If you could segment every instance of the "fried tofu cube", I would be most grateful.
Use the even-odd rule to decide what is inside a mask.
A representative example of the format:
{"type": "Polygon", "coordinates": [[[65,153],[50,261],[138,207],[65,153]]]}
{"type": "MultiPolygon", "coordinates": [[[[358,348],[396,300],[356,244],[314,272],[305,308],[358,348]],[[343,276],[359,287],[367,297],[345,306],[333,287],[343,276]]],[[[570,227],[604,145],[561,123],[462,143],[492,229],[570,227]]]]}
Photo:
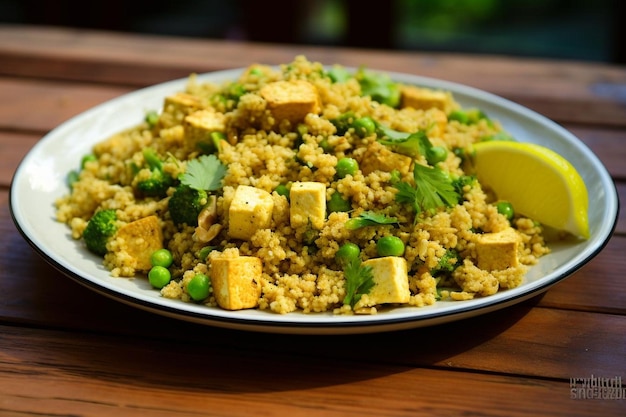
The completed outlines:
{"type": "Polygon", "coordinates": [[[388,257],[373,258],[363,262],[362,266],[370,266],[372,269],[374,285],[371,289],[369,293],[362,296],[355,306],[355,310],[366,307],[371,307],[376,305],[392,303],[408,303],[410,298],[407,262],[403,257],[387,256],[388,257]]]}
{"type": "Polygon", "coordinates": [[[401,91],[401,108],[410,107],[416,109],[427,110],[433,108],[437,108],[447,113],[450,111],[454,104],[450,92],[441,91],[415,86],[404,86],[401,91]]]}
{"type": "Polygon", "coordinates": [[[519,266],[518,250],[520,239],[515,231],[510,227],[502,231],[491,233],[486,233],[479,236],[476,245],[477,266],[481,269],[489,271],[506,269],[510,267],[515,267],[519,266]]]}
{"type": "Polygon", "coordinates": [[[226,257],[217,256],[210,259],[210,279],[216,301],[220,307],[229,310],[238,310],[257,307],[261,291],[262,262],[259,258],[250,256],[226,257]]]}
{"type": "Polygon", "coordinates": [[[176,126],[182,123],[184,118],[189,114],[204,107],[199,98],[186,93],[180,92],[165,98],[164,103],[163,111],[159,118],[159,123],[162,128],[168,128],[176,126]]]}
{"type": "Polygon", "coordinates": [[[177,112],[188,114],[203,107],[199,98],[195,96],[186,93],[178,92],[173,95],[166,97],[164,103],[164,109],[172,113],[177,112]]]}
{"type": "Polygon", "coordinates": [[[157,216],[152,215],[132,222],[120,227],[116,234],[115,238],[119,244],[119,251],[124,252],[127,256],[126,262],[128,266],[140,271],[148,271],[151,267],[151,257],[152,253],[163,247],[163,235],[160,223],[157,216]]]}
{"type": "Polygon", "coordinates": [[[375,171],[391,172],[397,169],[403,175],[408,173],[411,167],[413,160],[411,157],[394,152],[390,150],[385,146],[377,142],[372,142],[367,148],[360,162],[360,168],[363,174],[367,175],[375,171]]]}
{"type": "Polygon", "coordinates": [[[224,132],[226,125],[226,116],[222,113],[207,109],[203,109],[194,112],[188,115],[184,119],[184,125],[186,142],[189,149],[193,150],[199,147],[211,147],[215,146],[211,139],[212,132],[224,132]]]}
{"type": "Polygon", "coordinates": [[[310,224],[314,228],[319,230],[323,227],[326,216],[326,186],[318,182],[296,182],[292,184],[290,191],[290,225],[295,228],[310,224]]]}
{"type": "Polygon", "coordinates": [[[289,120],[292,124],[301,122],[308,113],[319,114],[321,110],[319,95],[315,86],[307,81],[299,80],[293,81],[278,81],[267,84],[261,88],[260,94],[266,101],[269,109],[274,117],[279,121],[285,119],[289,120]]]}
{"type": "Polygon", "coordinates": [[[248,240],[252,237],[257,230],[269,228],[271,223],[274,205],[274,200],[269,192],[250,186],[240,185],[236,190],[233,199],[229,208],[229,234],[232,238],[248,240]]]}

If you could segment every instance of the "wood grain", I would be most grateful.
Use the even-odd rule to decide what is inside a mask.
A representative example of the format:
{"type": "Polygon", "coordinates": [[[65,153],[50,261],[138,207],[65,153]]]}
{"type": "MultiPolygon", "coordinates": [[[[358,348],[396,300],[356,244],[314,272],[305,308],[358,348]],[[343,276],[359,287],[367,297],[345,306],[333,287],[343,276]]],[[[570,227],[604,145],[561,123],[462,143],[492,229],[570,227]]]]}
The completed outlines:
{"type": "Polygon", "coordinates": [[[626,122],[625,98],[621,92],[626,82],[626,75],[617,67],[583,62],[553,61],[499,57],[427,53],[407,53],[357,49],[286,45],[276,48],[270,45],[142,35],[135,35],[57,28],[17,28],[10,26],[0,26],[0,74],[55,79],[66,79],[113,84],[144,86],[186,76],[194,71],[199,73],[247,66],[252,63],[275,64],[289,63],[295,56],[303,54],[309,58],[327,64],[338,63],[355,67],[363,65],[381,70],[405,72],[462,83],[500,95],[562,122],[602,123],[606,125],[624,126],[626,122]]]}

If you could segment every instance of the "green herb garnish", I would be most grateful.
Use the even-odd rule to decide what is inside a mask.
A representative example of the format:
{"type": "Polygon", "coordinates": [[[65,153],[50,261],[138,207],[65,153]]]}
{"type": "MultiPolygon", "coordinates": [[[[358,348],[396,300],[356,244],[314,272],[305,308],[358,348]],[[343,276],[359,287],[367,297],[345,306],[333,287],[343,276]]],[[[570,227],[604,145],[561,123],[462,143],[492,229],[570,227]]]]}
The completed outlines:
{"type": "Polygon", "coordinates": [[[350,260],[345,266],[344,271],[346,282],[346,294],[343,301],[344,305],[347,304],[353,308],[363,295],[368,293],[374,285],[372,266],[363,266],[359,257],[350,260]]]}
{"type": "Polygon", "coordinates": [[[377,141],[382,144],[391,147],[396,152],[410,156],[415,158],[420,155],[426,155],[428,149],[433,147],[425,132],[419,131],[402,137],[394,136],[396,137],[387,136],[377,141]]]}
{"type": "Polygon", "coordinates": [[[432,168],[415,163],[414,166],[414,185],[403,181],[393,184],[398,191],[396,195],[396,201],[402,204],[409,204],[415,212],[416,216],[423,212],[430,213],[434,213],[438,208],[446,206],[452,207],[458,204],[459,196],[455,190],[448,175],[442,170],[436,167],[432,168]]]}
{"type": "Polygon", "coordinates": [[[362,213],[357,217],[348,220],[345,224],[345,228],[349,230],[356,230],[356,229],[368,226],[387,225],[397,225],[398,221],[396,217],[390,217],[384,214],[381,214],[370,211],[367,211],[362,213]]]}
{"type": "Polygon", "coordinates": [[[186,171],[180,178],[181,183],[197,190],[213,191],[220,188],[222,180],[226,173],[226,166],[221,163],[215,155],[203,155],[188,162],[186,171]]]}

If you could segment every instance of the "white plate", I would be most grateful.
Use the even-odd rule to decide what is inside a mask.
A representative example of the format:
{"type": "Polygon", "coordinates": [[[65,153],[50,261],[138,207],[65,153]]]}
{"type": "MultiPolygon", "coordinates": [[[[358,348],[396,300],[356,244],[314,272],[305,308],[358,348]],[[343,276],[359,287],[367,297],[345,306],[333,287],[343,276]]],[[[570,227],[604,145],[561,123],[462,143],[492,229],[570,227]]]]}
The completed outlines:
{"type": "MultiPolygon", "coordinates": [[[[432,306],[422,308],[402,307],[371,316],[337,316],[330,314],[308,314],[294,313],[280,315],[264,311],[250,310],[232,312],[163,298],[143,279],[112,278],[102,265],[101,259],[90,254],[71,238],[68,227],[55,221],[54,200],[68,192],[65,180],[68,171],[79,166],[81,157],[91,151],[92,146],[110,135],[139,123],[147,110],[161,109],[164,96],[184,89],[187,79],[180,79],[139,90],[104,103],[73,118],[53,130],[35,145],[21,163],[14,176],[11,187],[10,202],[13,219],[25,239],[52,265],[71,278],[104,295],[148,311],[180,319],[216,326],[245,330],[281,333],[308,334],[341,334],[377,332],[412,328],[448,322],[482,314],[518,303],[544,291],[576,271],[598,254],[610,238],[616,223],[619,203],[613,181],[603,165],[589,149],[569,132],[550,120],[528,109],[489,93],[458,84],[405,74],[389,73],[396,81],[452,91],[460,105],[480,108],[492,118],[497,119],[518,141],[539,143],[551,148],[565,157],[575,166],[585,180],[589,193],[589,217],[591,237],[588,241],[554,245],[552,253],[542,258],[537,265],[531,268],[522,285],[514,289],[499,292],[492,296],[459,302],[439,302],[432,306]]],[[[219,82],[236,78],[242,71],[238,69],[199,75],[199,81],[219,82]]]]}

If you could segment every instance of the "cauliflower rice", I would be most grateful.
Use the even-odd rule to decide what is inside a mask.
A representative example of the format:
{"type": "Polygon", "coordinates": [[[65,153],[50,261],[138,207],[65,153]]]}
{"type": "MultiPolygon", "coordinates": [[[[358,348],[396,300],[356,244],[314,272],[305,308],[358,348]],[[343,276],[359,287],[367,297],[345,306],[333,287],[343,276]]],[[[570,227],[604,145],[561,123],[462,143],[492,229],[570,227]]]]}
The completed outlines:
{"type": "MultiPolygon", "coordinates": [[[[79,240],[95,211],[114,208],[120,226],[156,215],[165,248],[170,250],[175,261],[170,268],[172,280],[159,291],[163,297],[191,302],[186,283],[196,274],[211,274],[213,260],[255,257],[261,260],[258,295],[250,307],[277,313],[301,312],[374,313],[389,305],[428,306],[440,300],[463,300],[487,296],[522,284],[527,268],[548,252],[540,227],[533,220],[517,215],[511,221],[497,211],[495,197],[478,182],[463,185],[458,204],[418,214],[410,207],[397,201],[394,180],[413,182],[413,164],[429,165],[422,154],[409,158],[409,170],[393,164],[393,151],[378,142],[375,134],[360,136],[352,129],[340,133],[333,121],[350,111],[356,117],[366,116],[399,132],[425,131],[432,145],[446,148],[446,159],[436,164],[453,179],[472,174],[466,156],[473,143],[503,131],[498,122],[484,118],[468,124],[447,117],[460,107],[449,92],[422,90],[428,100],[404,102],[397,109],[361,94],[362,87],[354,77],[334,83],[323,65],[300,56],[278,68],[255,64],[246,69],[239,79],[223,85],[201,83],[192,74],[183,93],[166,99],[155,123],[142,122],[99,143],[92,149],[96,158],[85,164],[69,193],[57,201],[57,219],[70,227],[73,237],[79,240]],[[223,137],[216,155],[227,170],[219,189],[209,194],[216,196],[217,235],[208,242],[198,239],[196,226],[174,224],[167,206],[176,185],[171,186],[164,197],[147,197],[136,190],[137,182],[149,175],[142,151],[148,147],[156,150],[163,160],[163,171],[175,178],[184,173],[188,162],[208,151],[198,145],[206,133],[194,123],[194,117],[209,116],[223,137]],[[354,308],[344,302],[346,283],[344,270],[334,255],[345,242],[359,245],[361,262],[378,258],[376,242],[387,234],[399,237],[406,246],[402,257],[406,262],[406,298],[401,302],[380,301],[372,293],[363,295],[354,308]],[[338,192],[350,205],[349,211],[326,211],[322,224],[313,228],[311,222],[293,223],[290,198],[277,191],[277,187],[299,184],[323,183],[326,203],[338,192]],[[249,238],[233,238],[230,234],[230,208],[239,186],[255,187],[270,196],[268,224],[250,230],[249,238]],[[368,226],[349,231],[345,226],[348,220],[370,211],[397,219],[397,224],[368,226]],[[287,96],[285,106],[268,92],[268,86],[281,87],[280,83],[302,87],[303,95],[313,93],[313,102],[287,96]],[[359,170],[342,178],[337,177],[336,163],[345,156],[359,162],[359,170]],[[449,250],[454,250],[459,257],[453,271],[434,273],[449,250]],[[484,238],[512,231],[515,245],[486,245],[484,238]],[[498,265],[502,258],[513,258],[503,267],[486,267],[479,262],[481,248],[494,248],[486,265],[498,265]],[[207,257],[203,249],[209,245],[214,249],[207,257]],[[373,154],[379,165],[368,163],[373,154]],[[391,160],[393,169],[383,168],[391,160]]],[[[103,263],[113,276],[144,278],[147,271],[126,248],[129,239],[115,235],[108,243],[103,263]]],[[[201,303],[218,307],[212,275],[213,292],[201,303]]]]}

